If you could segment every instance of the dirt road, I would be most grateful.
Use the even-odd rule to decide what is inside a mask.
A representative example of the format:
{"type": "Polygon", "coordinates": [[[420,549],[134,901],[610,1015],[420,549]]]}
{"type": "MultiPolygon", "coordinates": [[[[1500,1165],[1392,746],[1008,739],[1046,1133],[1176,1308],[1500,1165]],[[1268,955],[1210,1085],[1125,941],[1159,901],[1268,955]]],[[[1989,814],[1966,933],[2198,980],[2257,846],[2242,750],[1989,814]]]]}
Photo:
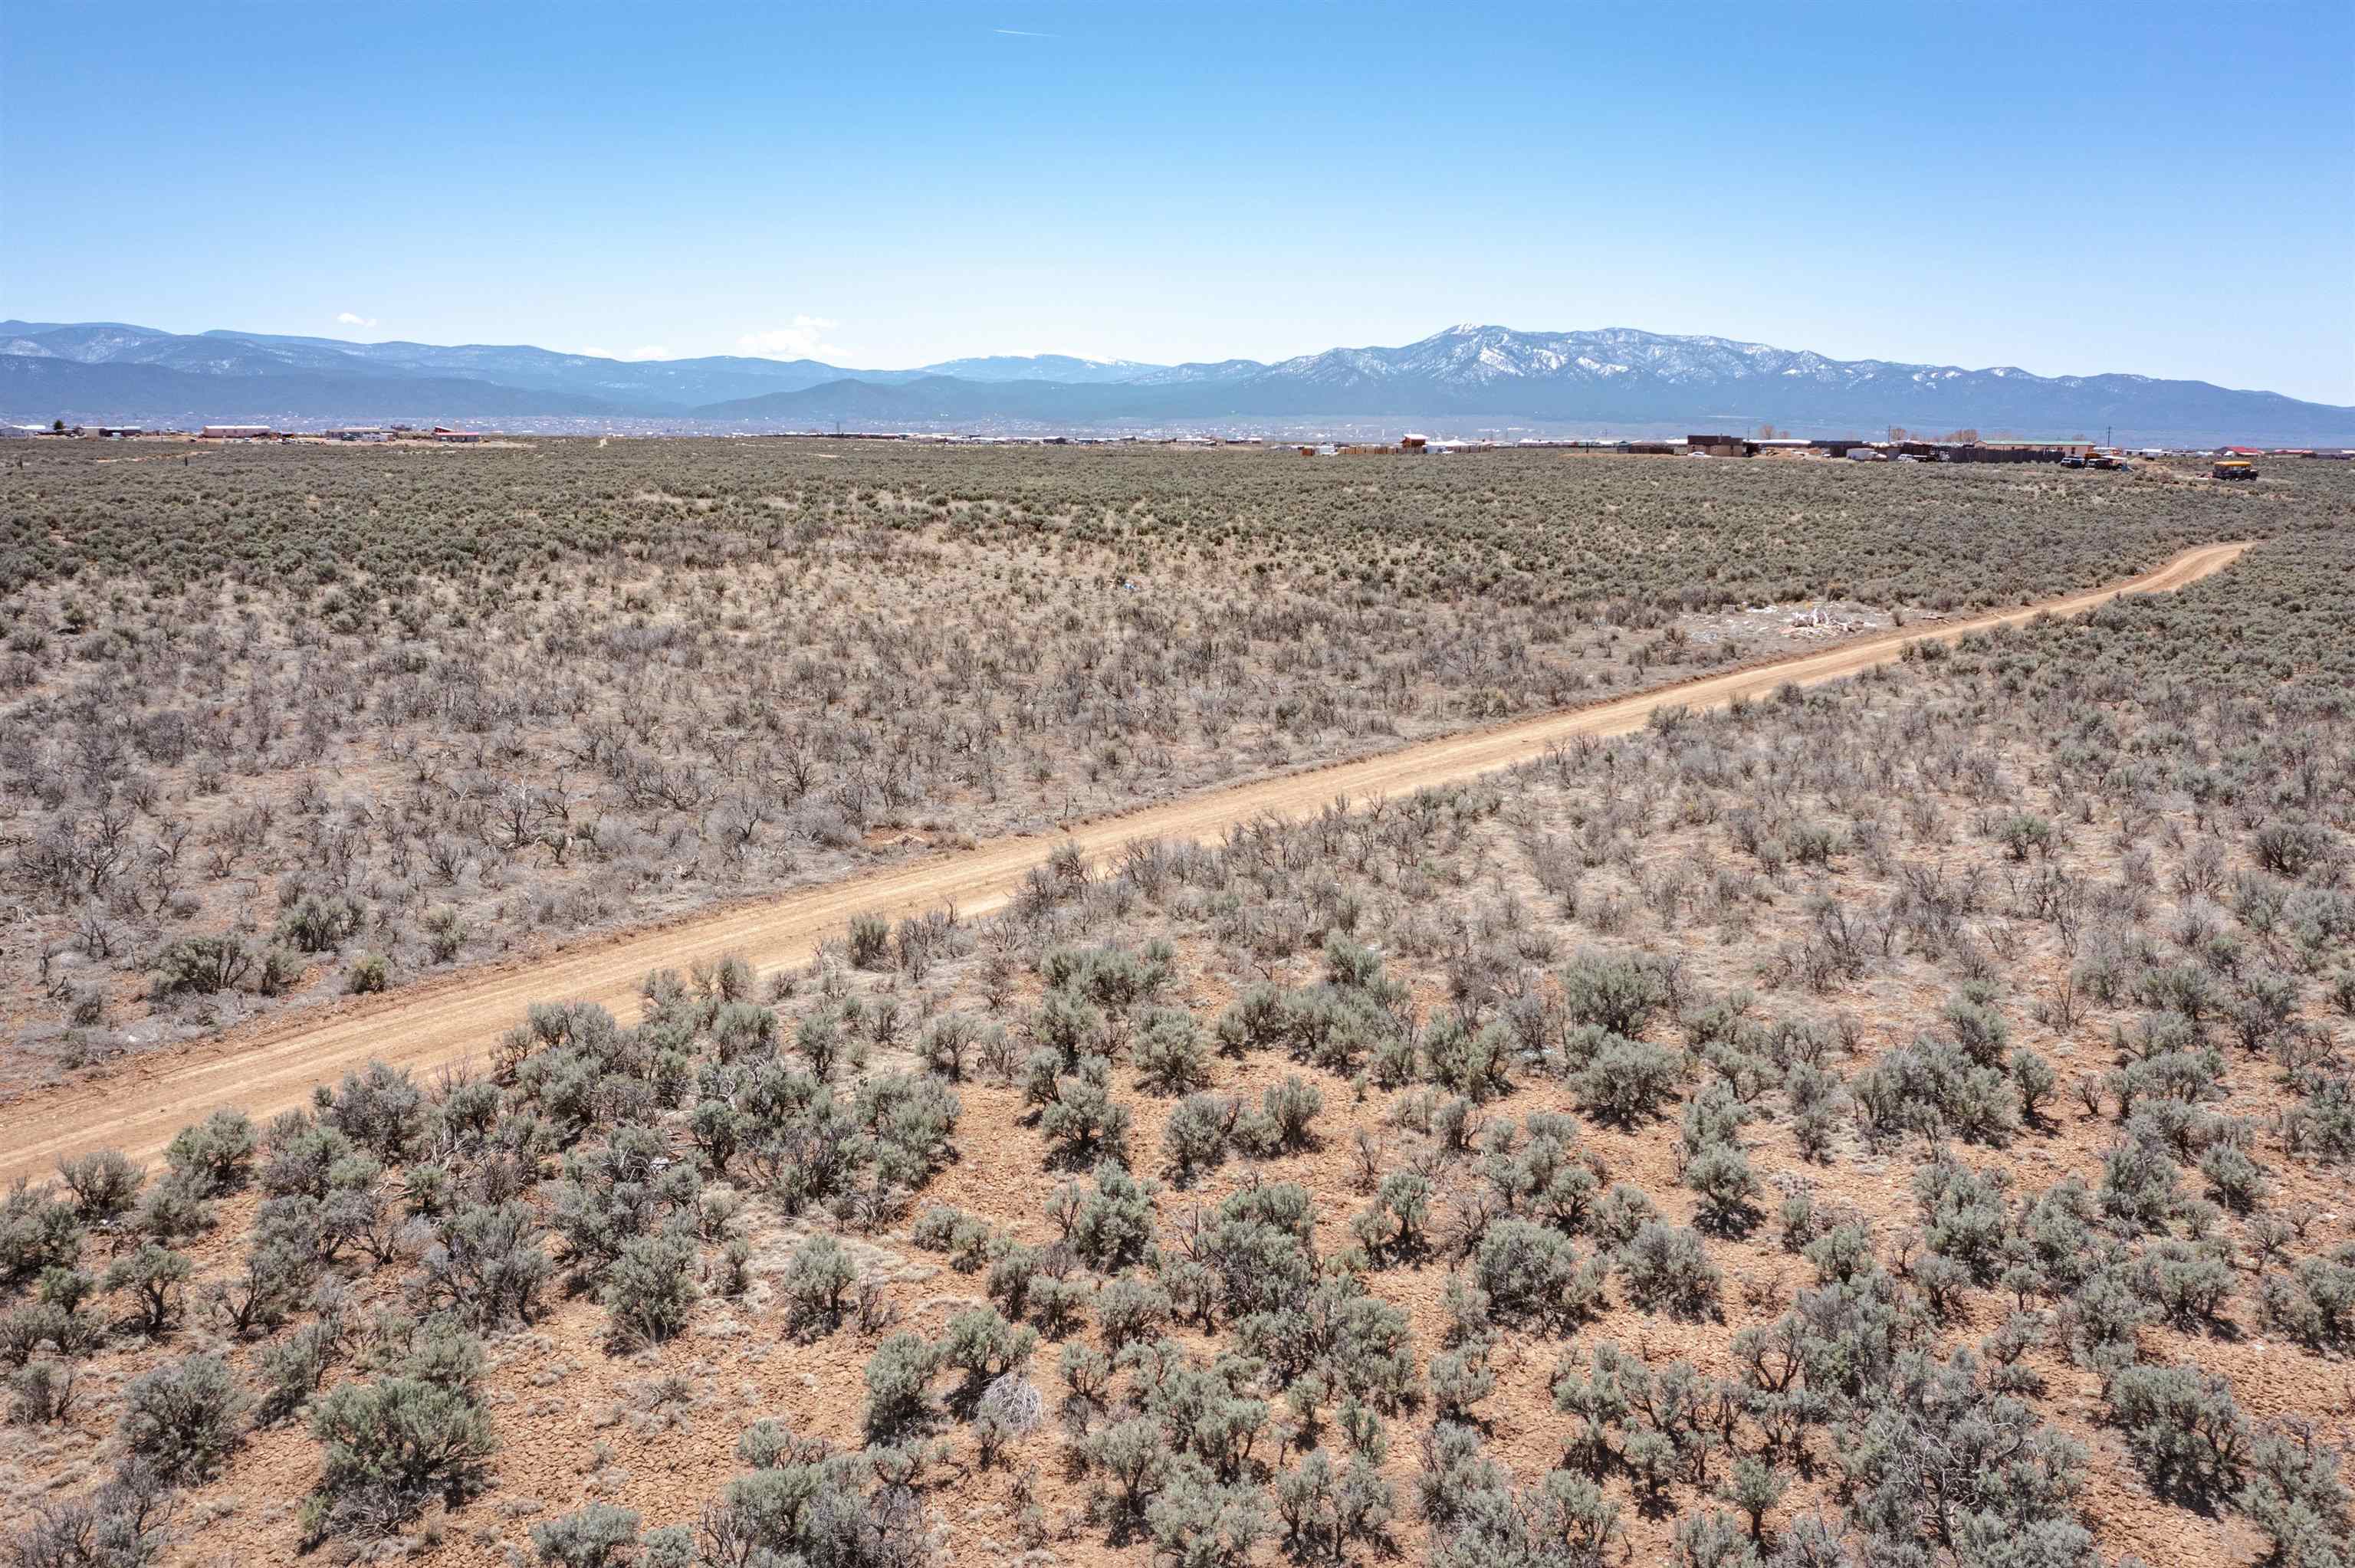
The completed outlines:
{"type": "MultiPolygon", "coordinates": [[[[583,999],[600,1002],[626,1022],[637,1016],[637,984],[648,971],[741,952],[762,973],[806,962],[821,938],[840,934],[854,915],[879,914],[895,919],[952,904],[966,916],[999,908],[1059,842],[1047,835],[1009,838],[583,946],[540,959],[463,972],[429,984],[291,1016],[229,1039],[159,1052],[109,1077],[37,1094],[0,1113],[0,1180],[45,1177],[60,1157],[111,1147],[153,1163],[176,1130],[222,1106],[240,1106],[260,1119],[304,1102],[311,1087],[375,1056],[421,1072],[447,1063],[486,1058],[491,1043],[535,1001],[583,999]]],[[[1415,745],[1380,757],[1223,789],[1080,826],[1067,836],[1092,858],[1140,838],[1213,839],[1229,824],[1263,813],[1308,813],[1337,798],[1401,794],[1506,767],[1572,737],[1618,736],[1642,727],[1654,708],[1671,702],[1702,708],[1770,692],[1786,681],[1809,684],[1846,678],[1893,656],[1908,642],[2090,609],[2121,594],[2172,590],[2223,568],[2249,546],[2236,542],[2200,547],[2127,582],[2031,607],[1885,633],[1583,707],[1415,745]]]]}

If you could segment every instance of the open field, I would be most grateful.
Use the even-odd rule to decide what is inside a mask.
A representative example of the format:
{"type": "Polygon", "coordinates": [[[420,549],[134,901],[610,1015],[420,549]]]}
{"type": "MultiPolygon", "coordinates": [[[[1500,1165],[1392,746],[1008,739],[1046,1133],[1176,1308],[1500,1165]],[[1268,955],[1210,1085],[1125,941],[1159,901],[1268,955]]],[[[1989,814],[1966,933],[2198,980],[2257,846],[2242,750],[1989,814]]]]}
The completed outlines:
{"type": "Polygon", "coordinates": [[[2327,482],[2227,495],[2163,477],[1496,454],[1473,460],[1315,461],[1256,451],[955,450],[771,442],[546,443],[528,450],[229,448],[164,464],[117,462],[42,444],[24,458],[0,528],[0,587],[11,612],[0,661],[0,866],[18,904],[0,959],[0,1021],[16,1026],[0,1088],[39,1082],[281,1008],[510,957],[939,849],[1098,817],[1197,790],[1561,708],[1839,637],[2089,589],[2211,539],[2254,536],[2344,502],[2327,482]]]}
{"type": "MultiPolygon", "coordinates": [[[[1900,654],[1919,637],[1895,631],[1590,706],[1413,746],[1370,759],[1224,789],[1076,827],[1046,839],[1009,838],[602,942],[559,958],[515,960],[486,974],[463,970],[422,994],[388,993],[346,1002],[333,1020],[266,1023],[140,1062],[134,1075],[111,1075],[19,1101],[0,1159],[0,1180],[39,1178],[58,1161],[103,1148],[153,1160],[187,1121],[226,1107],[265,1118],[304,1105],[313,1086],[377,1059],[420,1075],[478,1065],[488,1044],[532,1001],[592,1001],[627,1024],[638,1022],[642,978],[660,969],[683,970],[737,956],[760,981],[808,962],[855,919],[908,920],[939,909],[970,916],[994,913],[1017,896],[1050,851],[1109,863],[1133,841],[1213,843],[1261,819],[1291,817],[1457,784],[1571,743],[1637,731],[1662,709],[1761,700],[1781,686],[1847,679],[1900,654]]],[[[2079,613],[2124,593],[2172,591],[2232,564],[2245,545],[2203,546],[2140,577],[2030,609],[1973,617],[1950,631],[1983,631],[2051,614],[2079,613]]]]}
{"type": "Polygon", "coordinates": [[[90,473],[42,474],[52,554],[19,576],[12,733],[49,749],[9,779],[20,916],[49,989],[21,991],[20,1084],[1,1156],[17,1171],[112,1142],[0,1210],[0,1360],[13,1374],[0,1501],[28,1563],[410,1556],[458,1564],[1425,1562],[1475,1565],[2218,1563],[2344,1568],[2354,1414],[2355,488],[2332,475],[2243,498],[2158,479],[1568,461],[1302,469],[1224,454],[955,454],[968,468],[742,447],[613,449],[469,454],[409,486],[403,586],[374,524],[323,544],[336,505],[408,471],[270,452],[169,549],[116,527],[90,473]],[[152,912],[41,881],[112,806],[133,888],[148,836],[184,818],[191,846],[284,790],[263,837],[152,912]],[[456,827],[475,771],[635,834],[621,853],[474,831],[447,883],[418,841],[456,827]],[[290,949],[337,892],[361,907],[272,995],[159,985],[161,950],[192,933],[290,949]],[[488,520],[534,488],[574,507],[529,555],[452,575],[458,515],[483,556],[515,547],[488,520]],[[854,813],[857,786],[922,753],[935,725],[991,769],[915,771],[902,820],[854,813]],[[751,810],[798,736],[857,733],[725,854],[722,810],[751,810]],[[1828,645],[1774,634],[1820,593],[1888,627],[1828,645]],[[600,919],[534,923],[530,896],[608,890],[600,919]],[[763,494],[814,513],[773,539],[741,525],[763,494]],[[370,953],[390,957],[388,991],[328,1003],[370,953]],[[168,762],[139,742],[171,711],[199,737],[168,762]],[[108,586],[134,552],[177,593],[108,586]],[[632,803],[647,768],[705,803],[632,803]],[[1744,646],[1697,636],[1772,599],[1744,646]],[[469,747],[420,782],[396,748],[469,747]],[[633,855],[656,873],[631,889],[590,877],[633,855]],[[809,831],[813,796],[852,831],[838,845],[809,831]],[[524,700],[570,680],[582,708],[524,700]]]}

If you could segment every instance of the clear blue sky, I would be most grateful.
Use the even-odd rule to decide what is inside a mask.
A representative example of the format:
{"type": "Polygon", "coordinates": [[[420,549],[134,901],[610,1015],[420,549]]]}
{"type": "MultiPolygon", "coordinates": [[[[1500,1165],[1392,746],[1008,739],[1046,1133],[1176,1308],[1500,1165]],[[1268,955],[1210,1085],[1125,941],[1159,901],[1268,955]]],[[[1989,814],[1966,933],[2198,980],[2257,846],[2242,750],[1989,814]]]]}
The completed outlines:
{"type": "Polygon", "coordinates": [[[2355,5],[2315,5],[1502,6],[1470,15],[1426,5],[1001,5],[25,4],[0,5],[0,315],[684,355],[805,350],[837,364],[890,367],[973,353],[1054,351],[1167,361],[1410,341],[1456,321],[1710,333],[1841,355],[2187,376],[2355,405],[2355,5]]]}

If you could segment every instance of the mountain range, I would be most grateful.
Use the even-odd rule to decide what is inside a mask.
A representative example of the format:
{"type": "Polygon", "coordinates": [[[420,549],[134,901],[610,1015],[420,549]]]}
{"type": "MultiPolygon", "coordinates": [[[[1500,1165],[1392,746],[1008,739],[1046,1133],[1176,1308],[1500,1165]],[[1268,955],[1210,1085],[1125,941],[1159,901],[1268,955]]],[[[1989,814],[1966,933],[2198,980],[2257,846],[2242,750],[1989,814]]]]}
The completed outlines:
{"type": "Polygon", "coordinates": [[[1206,427],[1297,431],[1323,422],[1375,420],[1498,427],[1752,428],[1764,421],[1805,434],[1860,434],[1890,424],[2064,437],[2111,429],[2125,441],[2355,443],[2355,409],[2189,381],[2119,374],[2044,376],[2019,370],[1850,360],[1708,336],[1677,336],[1621,328],[1541,333],[1465,323],[1400,347],[1338,348],[1270,364],[1246,359],[1169,366],[1050,355],[967,358],[904,370],[848,369],[811,360],[732,356],[626,361],[521,345],[367,343],[217,330],[185,335],[117,323],[0,322],[0,418],[14,422],[267,422],[292,429],[334,422],[527,420],[543,429],[1050,428],[1072,430],[1206,427]]]}

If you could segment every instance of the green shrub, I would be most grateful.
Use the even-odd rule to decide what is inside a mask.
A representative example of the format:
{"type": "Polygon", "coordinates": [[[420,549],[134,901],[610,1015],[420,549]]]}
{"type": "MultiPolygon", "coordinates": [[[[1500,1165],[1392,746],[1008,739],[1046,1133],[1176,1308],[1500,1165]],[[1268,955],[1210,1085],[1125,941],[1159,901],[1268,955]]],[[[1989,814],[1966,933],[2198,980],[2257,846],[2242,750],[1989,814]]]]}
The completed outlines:
{"type": "Polygon", "coordinates": [[[1157,1337],[1169,1319],[1172,1306],[1167,1291],[1157,1284],[1129,1275],[1108,1280],[1096,1294],[1094,1307],[1097,1324],[1105,1344],[1115,1352],[1130,1344],[1157,1337]]]}
{"type": "Polygon", "coordinates": [[[137,1307],[142,1327],[151,1334],[161,1332],[179,1317],[183,1289],[193,1272],[193,1263],[185,1255],[151,1242],[111,1263],[101,1281],[106,1290],[131,1294],[137,1307]]]}
{"type": "Polygon", "coordinates": [[[1592,1116],[1625,1127],[1657,1115],[1661,1106],[1675,1096],[1682,1075],[1682,1065],[1676,1054],[1657,1046],[1614,1035],[1605,1039],[1573,1081],[1581,1105],[1592,1116]]]}
{"type": "Polygon", "coordinates": [[[1967,1141],[2002,1145],[2017,1128],[2016,1094],[2003,1071],[1977,1065],[1960,1046],[1927,1037],[1888,1052],[1849,1085],[1867,1133],[1882,1139],[1910,1132],[1958,1136],[1967,1141]]]}
{"type": "Polygon", "coordinates": [[[1053,1100],[1041,1111],[1040,1127],[1049,1142],[1051,1161],[1066,1165],[1092,1164],[1101,1155],[1125,1162],[1127,1137],[1134,1118],[1127,1107],[1112,1098],[1111,1063],[1102,1056],[1091,1056],[1082,1060],[1075,1072],[1056,1081],[1053,1100]]]}
{"type": "Polygon", "coordinates": [[[600,1297],[609,1312],[609,1334],[617,1345],[638,1347],[662,1342],[683,1331],[700,1290],[695,1279],[698,1252],[692,1236],[666,1231],[660,1234],[633,1237],[623,1243],[605,1279],[600,1297]]]}
{"type": "Polygon", "coordinates": [[[59,1179],[74,1197],[81,1219],[88,1224],[112,1224],[130,1210],[145,1178],[145,1170],[118,1151],[109,1150],[59,1161],[59,1179]]]}
{"type": "Polygon", "coordinates": [[[964,1372],[964,1385],[955,1393],[954,1403],[968,1413],[992,1381],[1022,1366],[1036,1349],[1040,1336],[1032,1329],[1010,1322],[993,1308],[975,1307],[958,1313],[946,1324],[937,1351],[941,1365],[964,1372]]]}
{"type": "Polygon", "coordinates": [[[167,1147],[166,1160],[173,1171],[188,1183],[197,1197],[209,1197],[234,1189],[244,1181],[259,1140],[255,1128],[243,1113],[224,1107],[212,1113],[206,1120],[182,1129],[167,1147]]]}
{"type": "Polygon", "coordinates": [[[1508,1494],[1503,1468],[1483,1452],[1477,1432],[1457,1423],[1439,1422],[1423,1438],[1420,1472],[1415,1479],[1418,1512],[1441,1531],[1455,1535],[1458,1526],[1477,1519],[1490,1500],[1508,1494]]]}
{"type": "Polygon", "coordinates": [[[1495,1391],[1497,1381],[1484,1342],[1475,1341],[1456,1350],[1440,1352],[1432,1358],[1427,1384],[1437,1417],[1460,1423],[1476,1420],[1473,1408],[1495,1391]]]}
{"type": "Polygon", "coordinates": [[[2031,1408],[2014,1397],[1992,1393],[1979,1383],[1977,1361],[1965,1351],[1945,1363],[1911,1350],[1883,1368],[1867,1405],[1838,1430],[1838,1457],[1855,1491],[1848,1522],[1877,1562],[1917,1560],[1938,1542],[1967,1542],[1972,1560],[2073,1563],[2086,1560],[2092,1539],[2077,1516],[2076,1499],[2084,1484],[2087,1455],[2074,1440],[2041,1427],[2031,1408]]]}
{"type": "Polygon", "coordinates": [[[1983,1287],[1994,1283],[2006,1261],[2009,1181],[1998,1169],[1978,1173],[1941,1153],[1917,1170],[1912,1186],[1922,1213],[1923,1243],[1934,1255],[1951,1259],[1965,1268],[1970,1282],[1983,1287]]]}
{"type": "Polygon", "coordinates": [[[1079,1446],[1085,1462],[1103,1473],[1114,1489],[1111,1501],[1120,1519],[1140,1522],[1152,1498],[1166,1479],[1171,1462],[1167,1439],[1158,1421],[1136,1414],[1114,1423],[1088,1436],[1079,1446]]]}
{"type": "Polygon", "coordinates": [[[1381,1178],[1370,1205],[1353,1221],[1353,1230],[1370,1260],[1378,1265],[1389,1262],[1411,1260],[1423,1251],[1434,1192],[1430,1178],[1412,1171],[1390,1171],[1381,1178]]]}
{"type": "Polygon", "coordinates": [[[1092,1188],[1078,1195],[1067,1237],[1075,1255],[1088,1266],[1104,1273],[1114,1273],[1143,1258],[1154,1234],[1154,1202],[1159,1192],[1157,1184],[1136,1178],[1123,1164],[1109,1159],[1099,1163],[1092,1173],[1092,1188]]]}
{"type": "Polygon", "coordinates": [[[1322,1446],[1306,1453],[1294,1467],[1276,1476],[1273,1489],[1274,1510],[1283,1528],[1282,1545],[1296,1556],[1318,1555],[1340,1561],[1353,1544],[1380,1542],[1395,1513],[1395,1496],[1390,1484],[1363,1455],[1352,1456],[1346,1465],[1337,1464],[1322,1446]]]}
{"type": "Polygon", "coordinates": [[[71,1361],[46,1360],[27,1362],[12,1372],[7,1380],[11,1394],[9,1420],[16,1425],[39,1426],[63,1424],[71,1414],[80,1380],[71,1361]]]}
{"type": "Polygon", "coordinates": [[[924,1422],[931,1415],[930,1383],[941,1366],[940,1353],[923,1337],[904,1331],[889,1337],[867,1361],[865,1374],[868,1393],[865,1422],[871,1439],[888,1440],[924,1422]]]}
{"type": "Polygon", "coordinates": [[[2188,1330],[2219,1324],[2223,1308],[2234,1291],[2234,1274],[2228,1258],[2219,1248],[2168,1237],[2159,1239],[2136,1260],[2132,1276],[2139,1291],[2176,1327],[2188,1330]]]}
{"type": "Polygon", "coordinates": [[[1424,1077],[1477,1106],[1509,1091],[1508,1066],[1515,1046],[1510,1033],[1501,1023],[1493,1022],[1474,1029],[1455,1014],[1444,1014],[1428,1024],[1422,1044],[1424,1077]]]}
{"type": "Polygon", "coordinates": [[[1599,1245],[1614,1252],[1624,1250],[1646,1224],[1660,1218],[1659,1211],[1645,1192],[1630,1183],[1615,1182],[1595,1208],[1590,1228],[1599,1245]]]}
{"type": "Polygon", "coordinates": [[[2268,1273],[2259,1284],[2258,1319],[2267,1329],[2315,1348],[2344,1348],[2355,1343],[2355,1242],[2339,1244],[2323,1255],[2298,1259],[2289,1270],[2268,1273]]]}
{"type": "Polygon", "coordinates": [[[1262,1107],[1256,1116],[1241,1118],[1234,1136],[1256,1153],[1272,1155],[1295,1151],[1313,1146],[1312,1124],[1324,1108],[1322,1091],[1295,1075],[1289,1075],[1281,1083],[1263,1091],[1262,1107]]]}
{"type": "Polygon", "coordinates": [[[255,1410],[257,1425],[272,1425],[299,1414],[324,1384],[327,1374],[346,1355],[344,1326],[331,1314],[297,1329],[283,1340],[261,1347],[255,1361],[263,1382],[263,1392],[255,1410]]]}
{"type": "Polygon", "coordinates": [[[165,995],[186,994],[208,995],[236,988],[253,969],[257,959],[242,939],[230,933],[215,936],[181,938],[165,944],[154,961],[158,991],[165,995]]]}
{"type": "Polygon", "coordinates": [[[1991,1068],[2002,1065],[2009,1042],[2009,1026],[1995,1010],[1966,996],[1948,1002],[1940,1015],[1966,1055],[1979,1067],[1991,1068]]]}
{"type": "Polygon", "coordinates": [[[1705,1514],[1687,1514],[1678,1520],[1674,1532],[1675,1568],[1745,1568],[1753,1559],[1741,1535],[1739,1527],[1727,1514],[1713,1510],[1705,1514]]]}
{"type": "Polygon", "coordinates": [[[611,1568],[630,1561],[640,1542],[638,1513],[605,1502],[591,1502],[583,1508],[530,1528],[530,1539],[538,1562],[549,1568],[611,1568]]]}
{"type": "Polygon", "coordinates": [[[2003,820],[1997,828],[1996,836],[2011,860],[2021,863],[2033,855],[2049,857],[2059,840],[2059,835],[2050,821],[2030,814],[2014,814],[2003,820]]]}
{"type": "Polygon", "coordinates": [[[372,1058],[359,1074],[346,1074],[321,1119],[355,1143],[389,1163],[405,1160],[421,1135],[425,1120],[425,1097],[406,1070],[372,1058]]]}
{"type": "Polygon", "coordinates": [[[332,1535],[374,1536],[390,1533],[437,1498],[454,1507],[481,1488],[496,1445],[488,1413],[470,1388],[416,1375],[392,1375],[369,1383],[345,1383],[314,1402],[309,1420],[313,1435],[323,1445],[323,1473],[319,1489],[305,1503],[304,1522],[313,1539],[332,1535]]]}
{"type": "Polygon", "coordinates": [[[157,1474],[173,1481],[200,1481],[209,1478],[226,1457],[243,1442],[243,1416],[248,1402],[229,1365],[217,1356],[199,1353],[163,1365],[134,1379],[126,1386],[120,1431],[126,1450],[153,1466],[157,1474]]]}
{"type": "Polygon", "coordinates": [[[950,1266],[961,1273],[974,1273],[986,1260],[986,1248],[991,1235],[988,1226],[976,1217],[951,1206],[935,1204],[920,1211],[911,1227],[911,1240],[918,1247],[947,1254],[950,1266]]]}
{"type": "Polygon", "coordinates": [[[2133,1233],[2149,1234],[2164,1230],[2178,1208],[2177,1172],[2172,1158],[2163,1148],[2141,1139],[2128,1138],[2113,1146],[2103,1157],[2104,1180],[2098,1195],[2102,1209],[2111,1219],[2133,1233]]]}
{"type": "Polygon", "coordinates": [[[38,1276],[48,1268],[71,1266],[80,1254],[84,1228],[77,1208],[19,1181],[0,1199],[0,1285],[13,1286],[38,1276]]]}
{"type": "Polygon", "coordinates": [[[1498,1319],[1510,1323],[1535,1319],[1560,1332],[1576,1325],[1601,1307],[1603,1269],[1593,1261],[1582,1266],[1573,1245],[1558,1231],[1526,1221],[1509,1218],[1490,1224],[1473,1255],[1473,1276],[1498,1319]]]}
{"type": "Polygon", "coordinates": [[[2032,1050],[2022,1046],[2012,1053],[2009,1064],[2011,1081],[2019,1097],[2020,1121],[2030,1126],[2041,1125],[2042,1108],[2052,1097],[2059,1088],[2058,1075],[2046,1059],[2032,1050]]]}
{"type": "Polygon", "coordinates": [[[420,1255],[418,1270],[409,1279],[410,1292],[427,1310],[447,1310],[475,1328],[490,1328],[508,1322],[530,1323],[538,1310],[538,1294],[555,1269],[539,1243],[539,1228],[530,1211],[513,1202],[495,1205],[473,1204],[444,1218],[420,1255]]]}
{"type": "Polygon", "coordinates": [[[1254,1549],[1273,1529],[1264,1494],[1256,1484],[1223,1481],[1198,1464],[1180,1463],[1173,1467],[1157,1492],[1144,1508],[1146,1526],[1158,1554],[1171,1561],[1205,1568],[1241,1568],[1252,1560],[1254,1549]]]}
{"type": "Polygon", "coordinates": [[[1722,1280],[1721,1273],[1708,1257],[1700,1236],[1693,1231],[1650,1221],[1618,1253],[1616,1262],[1633,1303],[1647,1311],[1664,1310],[1679,1319],[1694,1319],[1716,1314],[1722,1280]]]}
{"type": "Polygon", "coordinates": [[[862,969],[879,969],[887,968],[890,949],[890,926],[888,918],[874,915],[862,915],[852,917],[848,933],[848,955],[852,967],[862,969]]]}
{"type": "Polygon", "coordinates": [[[820,1235],[808,1239],[796,1247],[780,1281],[779,1290],[785,1305],[789,1332],[829,1332],[841,1322],[848,1294],[860,1277],[845,1247],[832,1237],[820,1235]]]}
{"type": "Polygon", "coordinates": [[[2273,1561],[2307,1568],[2340,1568],[2347,1559],[2343,1544],[2355,1535],[2355,1523],[2350,1520],[2350,1492],[2339,1475],[2339,1458],[2328,1448],[2315,1443],[2312,1426],[2295,1418],[2258,1436],[2252,1445],[2247,1467],[2252,1477],[2232,1501],[2273,1542],[2273,1561]]]}
{"type": "Polygon", "coordinates": [[[423,934],[432,962],[447,963],[456,959],[472,934],[469,926],[455,909],[446,906],[438,906],[428,911],[421,923],[423,934]]]}
{"type": "Polygon", "coordinates": [[[1706,1149],[1688,1161],[1683,1180],[1685,1185],[1700,1195],[1699,1220],[1703,1228],[1724,1236],[1745,1234],[1756,1224],[1759,1216],[1755,1202],[1761,1188],[1744,1150],[1728,1143],[1706,1149]]]}
{"type": "Polygon", "coordinates": [[[2123,1435],[2129,1452],[2148,1482],[2160,1495],[2197,1501],[2226,1495],[2242,1478],[2252,1435],[2225,1380],[2184,1367],[2144,1365],[2123,1368],[2112,1378],[2108,1394],[2111,1419],[2123,1435]]]}
{"type": "Polygon", "coordinates": [[[1208,1050],[1191,1015],[1180,1009],[1160,1008],[1149,1012],[1132,1049],[1141,1087],[1156,1095],[1182,1095],[1205,1087],[1209,1080],[1208,1050]]]}
{"type": "Polygon", "coordinates": [[[304,954],[333,952],[364,927],[367,908],[349,895],[305,893],[278,921],[273,940],[304,954]]]}
{"type": "Polygon", "coordinates": [[[1181,1186],[1189,1184],[1202,1173],[1217,1168],[1224,1160],[1241,1118],[1241,1106],[1231,1097],[1206,1093],[1191,1094],[1172,1109],[1163,1127],[1162,1146],[1167,1175],[1181,1186]]]}
{"type": "Polygon", "coordinates": [[[171,1522],[176,1495],[167,1480],[150,1466],[134,1458],[115,1477],[80,1497],[39,1502],[27,1516],[13,1521],[11,1546],[20,1568],[147,1568],[163,1561],[172,1542],[171,1522]]]}
{"type": "Polygon", "coordinates": [[[1668,1005],[1670,991],[1667,978],[1657,965],[1642,959],[1613,959],[1583,953],[1560,974],[1565,1011],[1572,1023],[1592,1025],[1629,1039],[1639,1038],[1653,1019],[1668,1005]]]}

